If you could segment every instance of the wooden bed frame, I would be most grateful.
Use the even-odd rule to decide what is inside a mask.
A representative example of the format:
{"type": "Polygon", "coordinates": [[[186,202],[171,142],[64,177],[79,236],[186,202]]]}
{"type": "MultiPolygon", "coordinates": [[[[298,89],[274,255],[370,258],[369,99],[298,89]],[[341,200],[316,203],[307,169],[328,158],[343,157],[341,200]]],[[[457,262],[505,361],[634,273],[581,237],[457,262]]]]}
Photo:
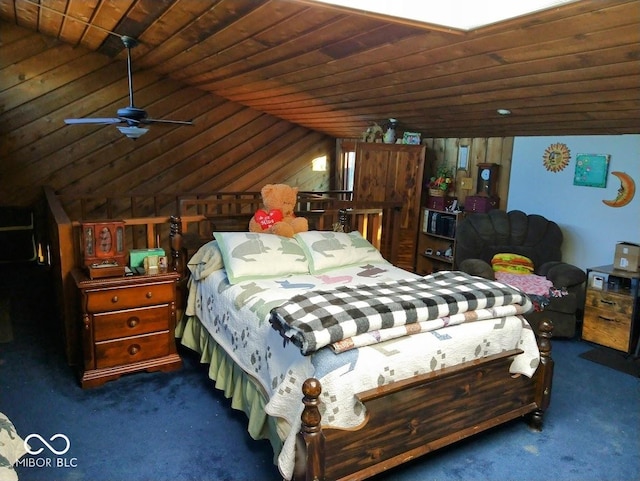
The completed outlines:
{"type": "MultiPolygon", "coordinates": [[[[533,377],[510,375],[509,368],[513,357],[522,352],[516,349],[390,384],[358,394],[358,398],[366,407],[367,419],[358,429],[322,429],[319,409],[321,386],[316,378],[305,381],[301,395],[304,406],[301,431],[298,435],[294,476],[297,481],[364,479],[448,445],[516,418],[525,417],[535,429],[541,429],[544,413],[550,402],[554,364],[551,355],[552,323],[543,320],[537,334],[541,363],[533,377]]],[[[131,227],[144,227],[148,248],[167,244],[172,266],[186,280],[186,261],[199,245],[211,238],[212,230],[232,230],[232,224],[245,231],[249,219],[260,203],[258,194],[250,198],[243,195],[219,194],[174,196],[170,203],[173,213],[128,217],[114,209],[115,218],[123,219],[131,227]]],[[[307,204],[301,201],[301,213],[310,219],[310,225],[317,230],[331,230],[335,224],[348,224],[364,233],[392,263],[396,245],[393,235],[397,204],[371,205],[354,205],[319,194],[311,194],[307,204]]],[[[70,220],[60,198],[49,191],[47,195],[52,265],[59,292],[64,296],[68,274],[75,262],[68,259],[78,255],[74,231],[82,219],[70,220]]],[[[62,315],[73,316],[72,306],[65,297],[62,301],[62,315]]],[[[75,325],[77,317],[66,320],[75,325]]]]}

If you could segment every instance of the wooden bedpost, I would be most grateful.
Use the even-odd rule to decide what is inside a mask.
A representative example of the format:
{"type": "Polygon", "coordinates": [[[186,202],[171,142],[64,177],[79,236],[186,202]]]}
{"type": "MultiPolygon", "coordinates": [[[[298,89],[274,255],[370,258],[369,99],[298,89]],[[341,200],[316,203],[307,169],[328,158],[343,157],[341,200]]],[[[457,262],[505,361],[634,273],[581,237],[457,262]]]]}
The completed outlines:
{"type": "Polygon", "coordinates": [[[542,428],[544,414],[550,403],[554,366],[554,362],[551,356],[551,342],[553,327],[553,323],[549,320],[544,319],[539,325],[538,342],[538,346],[540,353],[540,363],[536,376],[539,376],[536,385],[536,394],[535,396],[538,409],[531,413],[530,423],[533,428],[540,431],[542,428]]]}
{"type": "Polygon", "coordinates": [[[181,224],[181,218],[177,216],[170,216],[170,248],[171,252],[169,264],[169,270],[177,272],[180,276],[177,286],[177,309],[179,313],[178,318],[179,320],[186,307],[188,295],[186,260],[186,254],[183,245],[183,238],[181,224]]]}
{"type": "Polygon", "coordinates": [[[319,397],[322,390],[320,382],[315,378],[306,379],[302,387],[304,408],[301,417],[302,422],[301,429],[296,438],[295,461],[293,479],[297,481],[324,481],[324,447],[325,439],[321,429],[321,417],[319,409],[319,397]]]}
{"type": "Polygon", "coordinates": [[[182,242],[181,221],[180,217],[174,216],[170,216],[170,241],[171,255],[170,270],[177,272],[182,276],[184,275],[184,270],[185,268],[182,242]]]}

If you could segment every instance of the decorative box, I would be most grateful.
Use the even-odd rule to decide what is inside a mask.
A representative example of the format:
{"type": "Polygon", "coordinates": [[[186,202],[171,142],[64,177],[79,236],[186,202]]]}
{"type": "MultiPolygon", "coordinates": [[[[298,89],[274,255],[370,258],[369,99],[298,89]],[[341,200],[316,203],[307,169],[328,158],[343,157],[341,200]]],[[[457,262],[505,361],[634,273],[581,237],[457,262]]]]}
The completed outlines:
{"type": "Polygon", "coordinates": [[[90,279],[106,278],[111,277],[121,277],[125,275],[125,265],[109,264],[105,263],[103,264],[96,264],[88,266],[89,275],[90,279]]]}
{"type": "Polygon", "coordinates": [[[129,264],[131,268],[138,267],[142,267],[144,264],[144,259],[148,256],[165,256],[165,251],[161,248],[152,248],[148,249],[134,249],[130,250],[129,255],[129,264]]]}
{"type": "Polygon", "coordinates": [[[88,222],[82,223],[82,249],[85,266],[98,265],[104,264],[109,265],[123,265],[126,257],[125,244],[125,225],[124,221],[114,220],[105,220],[107,221],[88,222]]]}
{"type": "Polygon", "coordinates": [[[483,196],[467,196],[465,200],[465,212],[470,212],[485,213],[493,209],[499,208],[500,201],[499,197],[483,196]]]}
{"type": "Polygon", "coordinates": [[[436,210],[445,211],[452,206],[453,202],[458,199],[456,197],[434,196],[429,196],[427,199],[427,208],[436,210]]]}

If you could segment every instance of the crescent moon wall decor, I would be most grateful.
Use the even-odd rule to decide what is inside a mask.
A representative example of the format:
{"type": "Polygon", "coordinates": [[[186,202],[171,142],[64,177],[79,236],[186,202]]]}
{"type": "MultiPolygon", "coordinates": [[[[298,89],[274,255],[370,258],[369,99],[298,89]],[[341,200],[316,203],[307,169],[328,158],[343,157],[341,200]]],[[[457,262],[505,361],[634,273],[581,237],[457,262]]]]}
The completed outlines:
{"type": "Polygon", "coordinates": [[[610,173],[619,179],[621,184],[616,197],[614,200],[602,200],[603,203],[611,207],[621,207],[626,205],[631,202],[635,194],[635,183],[632,177],[624,172],[614,171],[610,173]]]}

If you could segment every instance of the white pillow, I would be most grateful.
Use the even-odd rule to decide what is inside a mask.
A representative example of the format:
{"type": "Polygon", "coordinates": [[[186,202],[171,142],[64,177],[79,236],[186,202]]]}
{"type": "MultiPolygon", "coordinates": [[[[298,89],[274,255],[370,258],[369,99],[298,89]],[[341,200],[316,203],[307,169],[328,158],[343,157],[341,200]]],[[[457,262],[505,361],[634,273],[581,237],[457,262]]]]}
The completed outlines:
{"type": "Polygon", "coordinates": [[[238,232],[218,232],[213,234],[217,241],[223,259],[229,282],[234,284],[242,281],[276,277],[294,274],[309,274],[309,266],[304,252],[295,239],[264,233],[238,232]]]}
{"type": "Polygon", "coordinates": [[[319,274],[335,268],[363,263],[377,263],[386,262],[378,250],[357,231],[345,233],[326,231],[309,231],[295,234],[294,237],[305,252],[309,263],[310,273],[319,274]]]}

